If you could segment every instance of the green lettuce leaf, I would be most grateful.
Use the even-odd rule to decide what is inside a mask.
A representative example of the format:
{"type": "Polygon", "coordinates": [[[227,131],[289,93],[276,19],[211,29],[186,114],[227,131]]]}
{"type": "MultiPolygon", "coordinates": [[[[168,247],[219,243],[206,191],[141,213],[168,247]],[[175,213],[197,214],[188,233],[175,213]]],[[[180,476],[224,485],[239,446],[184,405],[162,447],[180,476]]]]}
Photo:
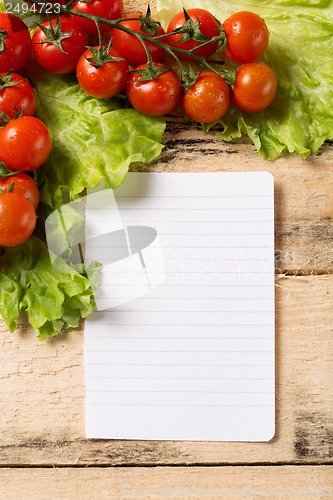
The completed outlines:
{"type": "MultiPolygon", "coordinates": [[[[26,313],[28,321],[36,331],[37,336],[40,340],[57,335],[64,329],[79,326],[81,318],[87,317],[94,310],[93,291],[90,281],[62,259],[58,257],[56,263],[52,264],[47,246],[39,239],[33,236],[23,244],[6,250],[5,254],[0,257],[0,313],[11,332],[15,331],[16,325],[15,321],[22,312],[26,313]]],[[[99,265],[94,263],[95,273],[90,274],[94,279],[99,265]]]]}
{"type": "Polygon", "coordinates": [[[249,136],[262,156],[267,159],[274,160],[285,152],[295,152],[305,158],[311,153],[316,153],[325,140],[333,138],[333,0],[242,0],[157,0],[157,17],[165,27],[173,15],[184,7],[189,8],[197,7],[209,10],[222,22],[233,13],[242,10],[255,12],[264,18],[270,31],[270,44],[263,58],[273,69],[277,77],[278,87],[276,98],[270,107],[259,113],[242,113],[232,107],[222,120],[222,131],[218,134],[221,139],[230,141],[244,134],[249,136]]]}
{"type": "Polygon", "coordinates": [[[73,76],[63,77],[52,75],[32,68],[29,74],[37,91],[39,101],[37,115],[48,127],[53,141],[53,150],[49,158],[38,171],[38,176],[44,180],[41,192],[41,200],[55,208],[63,202],[63,193],[67,192],[72,200],[85,189],[96,187],[104,178],[106,187],[116,188],[123,182],[128,171],[130,164],[134,162],[149,163],[159,156],[163,147],[161,142],[165,128],[165,119],[145,116],[133,109],[124,108],[127,101],[123,98],[115,98],[108,100],[101,100],[90,97],[82,90],[73,76]]]}

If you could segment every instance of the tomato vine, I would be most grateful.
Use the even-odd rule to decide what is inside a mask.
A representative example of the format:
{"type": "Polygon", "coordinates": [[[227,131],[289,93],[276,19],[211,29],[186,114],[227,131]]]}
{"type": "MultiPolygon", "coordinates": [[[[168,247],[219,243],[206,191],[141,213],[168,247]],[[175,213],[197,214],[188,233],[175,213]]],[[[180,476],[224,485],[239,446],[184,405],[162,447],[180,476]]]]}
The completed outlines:
{"type": "Polygon", "coordinates": [[[150,6],[148,5],[146,14],[138,17],[124,17],[114,20],[104,18],[83,12],[78,11],[71,8],[76,0],[70,0],[68,3],[60,7],[61,12],[72,16],[94,21],[99,29],[101,23],[122,31],[138,39],[142,45],[147,55],[147,70],[143,77],[147,79],[153,79],[159,74],[155,68],[151,54],[146,45],[145,42],[151,43],[160,48],[172,57],[180,69],[183,82],[187,88],[194,83],[195,78],[191,67],[186,67],[182,61],[180,56],[185,56],[193,62],[203,66],[207,69],[222,76],[226,80],[229,85],[233,85],[235,81],[235,69],[232,64],[228,62],[228,68],[220,68],[227,62],[223,61],[217,61],[218,67],[211,61],[204,56],[197,55],[198,46],[187,49],[178,46],[175,44],[171,45],[162,40],[169,38],[174,35],[182,35],[182,41],[191,39],[200,43],[200,50],[215,43],[218,50],[222,52],[226,46],[226,38],[225,31],[221,23],[216,20],[219,26],[220,33],[212,38],[208,38],[200,32],[200,21],[194,22],[185,9],[183,9],[184,17],[186,22],[184,26],[176,29],[170,33],[165,33],[161,35],[156,35],[157,30],[161,25],[159,22],[152,20],[150,6]],[[141,26],[141,32],[136,31],[122,24],[127,21],[139,21],[141,26]]]}

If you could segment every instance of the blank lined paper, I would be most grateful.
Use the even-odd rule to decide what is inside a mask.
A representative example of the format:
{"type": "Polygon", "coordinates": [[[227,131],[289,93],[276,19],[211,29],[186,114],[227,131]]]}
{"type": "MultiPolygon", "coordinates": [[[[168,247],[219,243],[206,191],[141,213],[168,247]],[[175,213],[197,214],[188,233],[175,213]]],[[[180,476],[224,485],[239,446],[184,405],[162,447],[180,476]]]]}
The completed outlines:
{"type": "Polygon", "coordinates": [[[264,172],[252,173],[129,173],[124,184],[114,192],[117,208],[106,190],[100,193],[98,203],[92,204],[87,215],[87,230],[86,258],[100,260],[104,266],[99,277],[99,289],[96,296],[97,310],[85,322],[86,437],[93,438],[168,440],[269,441],[273,436],[275,425],[274,394],[274,189],[272,176],[264,172]],[[104,238],[89,234],[91,227],[98,227],[104,238]],[[107,222],[117,220],[117,231],[107,222]]]}

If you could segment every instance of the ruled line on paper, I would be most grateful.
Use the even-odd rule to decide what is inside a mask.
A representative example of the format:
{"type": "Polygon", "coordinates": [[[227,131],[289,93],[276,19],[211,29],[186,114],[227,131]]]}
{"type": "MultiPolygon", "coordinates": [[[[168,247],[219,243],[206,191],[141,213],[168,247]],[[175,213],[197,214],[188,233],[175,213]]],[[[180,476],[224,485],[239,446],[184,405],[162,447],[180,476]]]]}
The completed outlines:
{"type": "MultiPolygon", "coordinates": [[[[237,324],[236,326],[246,327],[250,326],[248,327],[259,326],[270,327],[274,326],[274,323],[268,324],[258,324],[255,323],[251,324],[237,324]]],[[[186,325],[185,325],[181,323],[168,323],[168,326],[175,326],[179,327],[188,326],[198,326],[197,323],[186,323],[186,325]]],[[[209,327],[214,326],[224,326],[228,327],[230,326],[234,326],[234,324],[231,324],[209,323],[209,327]]],[[[160,326],[160,324],[158,323],[139,323],[141,324],[137,326],[160,326]]],[[[121,323],[127,326],[131,326],[131,324],[129,323],[121,323]]],[[[104,323],[105,326],[108,326],[108,324],[104,323]]],[[[116,324],[118,323],[114,323],[112,324],[116,324]]]]}
{"type": "Polygon", "coordinates": [[[86,405],[95,406],[128,406],[132,407],[141,406],[147,407],[151,406],[172,407],[177,407],[181,408],[186,407],[198,407],[202,406],[204,408],[210,407],[217,408],[221,407],[226,408],[266,408],[274,408],[274,405],[249,405],[243,404],[245,405],[231,404],[232,405],[224,404],[223,405],[217,404],[207,405],[193,404],[189,405],[185,404],[157,404],[145,403],[143,406],[139,403],[126,403],[128,404],[120,403],[86,403],[86,405]]]}
{"type": "MultiPolygon", "coordinates": [[[[233,198],[231,199],[238,198],[271,198],[271,194],[259,194],[261,193],[253,194],[241,194],[229,195],[224,193],[223,195],[210,195],[209,198],[214,198],[221,199],[221,197],[226,198],[233,198]]],[[[121,199],[128,198],[136,198],[141,201],[142,196],[138,195],[133,195],[129,194],[123,195],[118,191],[117,198],[121,199]]],[[[191,198],[198,199],[198,195],[191,195],[186,193],[182,193],[181,198],[191,198]]],[[[145,198],[149,199],[154,198],[160,199],[161,196],[145,194],[145,198]]],[[[173,199],[180,196],[169,194],[170,195],[163,194],[163,197],[173,199]]]]}
{"type": "MultiPolygon", "coordinates": [[[[270,364],[257,364],[259,363],[251,364],[246,364],[242,363],[238,364],[233,363],[229,365],[227,364],[214,364],[210,363],[206,364],[190,363],[183,363],[179,364],[175,363],[174,364],[170,363],[166,363],[162,365],[163,366],[193,366],[208,367],[212,366],[219,367],[231,367],[229,366],[237,367],[267,367],[272,365],[270,364]]],[[[113,366],[161,366],[160,364],[156,363],[149,363],[151,364],[145,363],[122,363],[117,365],[117,363],[113,363],[113,366]]],[[[95,363],[89,362],[84,363],[87,365],[109,366],[109,363],[103,363],[97,362],[95,363]]]]}
{"type": "MultiPolygon", "coordinates": [[[[220,207],[212,209],[210,208],[191,208],[191,211],[200,211],[200,213],[204,213],[206,211],[210,212],[214,210],[214,213],[221,211],[237,211],[235,212],[241,211],[243,212],[249,210],[249,211],[258,210],[262,211],[265,210],[272,210],[272,206],[267,207],[255,207],[233,208],[222,208],[220,207]]],[[[148,212],[152,211],[155,213],[159,211],[163,211],[166,209],[160,208],[145,208],[144,210],[148,212]]],[[[133,211],[138,212],[137,208],[126,207],[122,206],[126,211],[133,211]]],[[[100,208],[90,208],[93,215],[96,212],[98,215],[100,212],[100,208]]],[[[181,208],[177,207],[176,209],[178,213],[188,210],[185,208],[181,208]]]]}
{"type": "MultiPolygon", "coordinates": [[[[184,391],[175,390],[169,391],[159,390],[159,393],[174,394],[234,394],[271,394],[271,391],[188,391],[190,390],[184,391]]],[[[86,389],[86,392],[99,393],[133,393],[137,394],[140,393],[144,393],[151,394],[152,391],[138,390],[133,391],[129,390],[113,390],[107,389],[109,390],[101,389],[103,390],[93,389],[86,389]]]]}
{"type": "MultiPolygon", "coordinates": [[[[247,285],[245,284],[241,286],[237,285],[229,284],[220,285],[211,283],[213,284],[200,284],[200,287],[209,289],[213,287],[221,289],[230,288],[252,288],[251,285],[247,285]]],[[[164,285],[163,284],[163,288],[171,288],[175,285],[169,283],[164,285]]],[[[128,284],[124,285],[119,283],[120,284],[116,284],[117,288],[124,287],[128,287],[128,284]]],[[[265,288],[270,288],[269,285],[257,285],[258,287],[265,288]]],[[[103,286],[106,288],[115,286],[110,284],[106,283],[103,286]]],[[[185,288],[189,286],[188,284],[183,284],[185,285],[178,285],[181,287],[185,288]]],[[[237,298],[235,298],[235,300],[240,300],[237,298]]]]}
{"type": "MultiPolygon", "coordinates": [[[[108,339],[112,338],[112,340],[138,340],[165,340],[163,339],[170,340],[191,340],[189,341],[196,340],[218,340],[222,338],[220,337],[175,337],[170,336],[168,337],[140,337],[134,336],[136,337],[125,336],[119,337],[111,336],[106,336],[94,335],[92,338],[95,340],[99,340],[108,339]]],[[[223,337],[223,340],[233,340],[240,341],[246,340],[250,341],[265,340],[265,337],[252,337],[249,339],[245,337],[223,337]]],[[[89,347],[87,350],[90,351],[89,347]]]]}
{"type": "MultiPolygon", "coordinates": [[[[139,249],[141,266],[151,280],[161,277],[159,266],[164,263],[166,275],[159,286],[130,302],[125,300],[142,289],[142,272],[135,262],[118,270],[108,265],[109,253],[116,248],[123,248],[121,238],[100,247],[96,240],[97,253],[105,265],[104,278],[98,280],[106,296],[115,295],[124,302],[108,311],[97,311],[86,322],[85,360],[87,389],[86,406],[86,423],[87,437],[138,439],[268,440],[272,435],[274,424],[274,211],[272,178],[264,173],[218,174],[130,174],[124,184],[115,192],[125,229],[129,227],[136,238],[146,235],[140,226],[151,226],[157,230],[162,259],[139,249]],[[194,267],[200,275],[195,279],[189,275],[194,267]]],[[[96,229],[106,233],[107,210],[99,217],[108,198],[106,194],[98,200],[90,213],[87,234],[96,235],[96,229]]],[[[127,244],[135,256],[136,245],[131,246],[130,237],[127,244]]]]}
{"type": "MultiPolygon", "coordinates": [[[[220,351],[216,350],[214,351],[203,350],[197,351],[189,350],[183,351],[185,350],[167,350],[163,349],[163,354],[170,353],[199,353],[197,352],[204,353],[212,353],[217,354],[221,353],[228,354],[233,353],[244,354],[250,351],[232,350],[226,350],[220,351]]],[[[161,351],[154,350],[127,350],[107,349],[103,349],[104,352],[123,353],[157,353],[161,351]]],[[[273,353],[273,350],[258,350],[249,352],[256,354],[260,353],[273,353]]],[[[98,350],[88,349],[89,352],[98,352],[98,350]]]]}
{"type": "MultiPolygon", "coordinates": [[[[189,378],[183,377],[154,377],[155,380],[192,380],[190,381],[197,380],[213,380],[240,381],[248,380],[255,381],[266,381],[264,380],[271,381],[275,379],[273,377],[259,378],[252,378],[246,377],[248,378],[216,377],[206,377],[202,378],[188,377],[189,378]]],[[[95,376],[86,377],[88,380],[93,379],[100,379],[105,378],[105,379],[128,380],[139,380],[137,379],[146,380],[152,380],[148,377],[124,377],[118,376],[114,377],[110,376],[105,376],[101,377],[95,376]]]]}

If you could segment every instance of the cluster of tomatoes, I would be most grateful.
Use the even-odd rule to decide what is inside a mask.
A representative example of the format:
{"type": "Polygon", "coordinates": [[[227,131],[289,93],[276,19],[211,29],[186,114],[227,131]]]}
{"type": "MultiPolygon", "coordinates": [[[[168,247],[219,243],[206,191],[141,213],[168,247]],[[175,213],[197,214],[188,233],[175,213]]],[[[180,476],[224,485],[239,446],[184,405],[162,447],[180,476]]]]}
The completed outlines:
{"type": "Polygon", "coordinates": [[[48,130],[44,123],[34,116],[36,109],[36,97],[34,89],[25,77],[20,74],[30,59],[32,49],[32,45],[29,31],[23,21],[14,15],[1,12],[0,17],[0,164],[0,247],[8,247],[15,246],[25,241],[34,231],[37,219],[36,212],[39,202],[39,190],[31,172],[47,160],[52,148],[52,141],[48,130]]]}
{"type": "MultiPolygon", "coordinates": [[[[173,110],[179,103],[184,114],[194,121],[205,123],[217,122],[227,111],[231,104],[246,112],[258,112],[269,106],[275,97],[277,82],[273,71],[266,63],[256,61],[264,54],[269,42],[269,32],[265,21],[255,13],[245,11],[237,12],[221,24],[211,13],[203,9],[194,8],[179,12],[171,19],[166,31],[156,23],[155,32],[150,34],[150,40],[144,39],[145,49],[140,38],[116,28],[112,32],[112,47],[135,71],[130,73],[125,88],[126,95],[133,107],[148,115],[164,115],[173,110]],[[147,49],[156,69],[151,68],[151,62],[147,61],[147,49]],[[174,71],[175,64],[180,71],[174,71]],[[170,61],[172,68],[167,67],[170,61]]],[[[141,34],[145,34],[145,23],[134,19],[140,15],[132,12],[120,24],[130,30],[141,34]]],[[[82,58],[77,70],[77,76],[82,86],[87,92],[91,92],[91,80],[86,83],[85,75],[82,71],[82,58]]],[[[155,21],[149,19],[146,28],[154,26],[155,21]]]]}
{"type": "Polygon", "coordinates": [[[65,5],[64,11],[59,16],[59,1],[57,5],[58,13],[36,28],[32,36],[27,27],[20,18],[9,13],[0,13],[0,162],[5,169],[5,174],[0,172],[0,247],[15,246],[26,240],[34,232],[39,194],[31,173],[48,159],[52,146],[50,135],[45,125],[35,117],[36,99],[34,89],[22,74],[31,57],[45,70],[57,74],[75,73],[80,86],[92,97],[107,99],[123,92],[132,106],[142,113],[153,116],[168,114],[180,104],[184,114],[196,122],[207,123],[219,120],[232,104],[246,112],[257,112],[269,106],[274,99],[277,83],[273,71],[263,62],[257,62],[268,46],[269,34],[265,21],[256,14],[249,12],[238,12],[221,23],[207,10],[195,8],[181,11],[172,18],[166,30],[152,18],[149,7],[145,16],[137,12],[124,15],[123,0],[82,0],[72,1],[60,0],[60,4],[65,5]]]}
{"type": "Polygon", "coordinates": [[[110,98],[124,91],[130,104],[140,112],[154,116],[169,114],[180,102],[182,110],[190,119],[203,123],[216,122],[226,113],[232,103],[244,112],[257,112],[269,106],[275,97],[277,82],[272,69],[263,62],[257,62],[268,46],[269,32],[265,21],[255,13],[244,11],[236,13],[222,23],[206,10],[195,8],[181,11],[171,19],[166,29],[153,19],[148,8],[146,15],[136,12],[124,15],[123,0],[79,0],[72,3],[65,14],[46,22],[36,29],[32,38],[34,57],[42,68],[53,73],[64,74],[75,72],[80,85],[89,95],[99,98],[110,98]]]}

